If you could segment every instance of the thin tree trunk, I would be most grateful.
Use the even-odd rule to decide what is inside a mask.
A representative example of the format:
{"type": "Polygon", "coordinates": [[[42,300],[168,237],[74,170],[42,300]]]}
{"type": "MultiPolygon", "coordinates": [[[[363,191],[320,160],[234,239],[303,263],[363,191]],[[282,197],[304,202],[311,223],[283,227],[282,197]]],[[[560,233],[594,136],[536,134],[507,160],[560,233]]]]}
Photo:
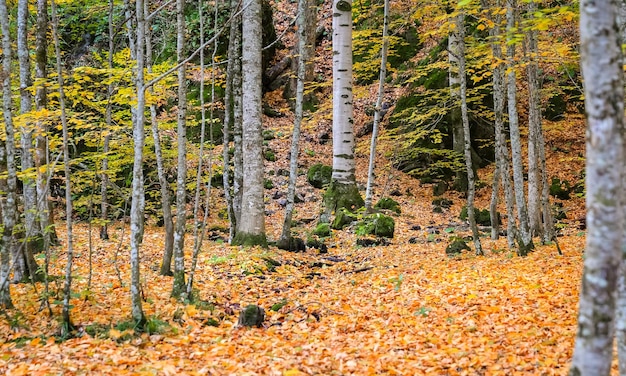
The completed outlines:
{"type": "MultiPolygon", "coordinates": [[[[570,375],[608,376],[611,371],[615,325],[617,279],[621,277],[623,283],[624,275],[619,276],[620,264],[624,263],[623,257],[624,225],[624,161],[625,157],[624,128],[624,112],[623,61],[616,20],[617,12],[617,2],[610,0],[582,0],[580,6],[580,49],[582,74],[584,78],[585,106],[587,120],[586,157],[586,177],[587,233],[583,276],[579,302],[578,329],[570,371],[570,375]]],[[[624,317],[624,306],[618,306],[618,315],[624,317]]],[[[620,339],[618,346],[623,358],[623,343],[620,339]]]]}
{"type": "MultiPolygon", "coordinates": [[[[453,150],[460,156],[464,156],[464,139],[462,115],[460,106],[461,100],[460,95],[460,75],[459,70],[460,44],[463,42],[459,34],[459,30],[455,28],[451,30],[448,36],[448,59],[449,63],[448,74],[451,107],[450,114],[450,124],[452,136],[453,150]]],[[[456,174],[453,188],[461,192],[466,192],[468,187],[467,174],[463,169],[458,169],[456,174]]]]}
{"type": "MultiPolygon", "coordinates": [[[[174,236],[174,227],[172,214],[170,189],[165,170],[163,154],[160,141],[157,117],[157,109],[155,104],[150,104],[150,111],[151,129],[154,145],[154,149],[157,166],[157,173],[160,187],[163,221],[165,232],[165,238],[163,254],[163,258],[160,269],[160,274],[164,276],[172,276],[173,274],[171,269],[173,252],[174,236]]],[[[146,21],[146,61],[147,71],[151,73],[153,60],[152,55],[153,52],[150,25],[150,21],[146,21]]],[[[149,8],[146,3],[145,16],[149,15],[149,8]]],[[[153,92],[153,88],[149,87],[150,92],[153,92]]]]}
{"type": "Polygon", "coordinates": [[[110,82],[107,87],[107,101],[105,118],[107,130],[105,133],[103,144],[103,152],[104,156],[102,160],[101,187],[100,186],[101,196],[101,219],[100,238],[104,240],[109,240],[108,229],[108,206],[107,189],[109,180],[108,177],[108,156],[110,145],[110,130],[112,126],[112,97],[114,88],[112,80],[114,45],[114,27],[113,23],[114,1],[109,0],[108,31],[108,56],[107,63],[109,71],[109,78],[110,82]]]}
{"type": "MultiPolygon", "coordinates": [[[[235,39],[232,41],[233,45],[232,49],[235,53],[234,57],[235,61],[232,78],[233,100],[233,139],[234,143],[233,166],[234,177],[233,182],[233,209],[235,213],[235,221],[237,225],[235,232],[236,233],[241,220],[242,210],[243,178],[244,180],[243,163],[243,103],[242,80],[242,53],[241,49],[242,43],[242,35],[241,28],[237,26],[237,31],[235,34],[235,39]]],[[[238,20],[242,23],[242,17],[240,15],[232,21],[238,20]]]]}
{"type": "Polygon", "coordinates": [[[145,62],[144,58],[145,36],[144,0],[136,0],[136,15],[137,19],[136,36],[136,67],[135,72],[137,103],[134,109],[133,124],[133,139],[134,155],[130,222],[131,232],[131,252],[130,256],[131,272],[131,310],[133,319],[138,327],[143,327],[146,321],[142,306],[140,271],[140,257],[139,253],[143,232],[144,210],[143,151],[145,140],[144,126],[145,120],[145,87],[144,72],[145,62]]]}
{"type": "Polygon", "coordinates": [[[498,216],[498,195],[500,175],[500,168],[496,160],[493,179],[492,189],[492,193],[490,201],[490,212],[491,234],[491,240],[499,240],[499,234],[500,222],[498,216]]]}
{"type": "Polygon", "coordinates": [[[230,177],[230,146],[231,131],[233,127],[234,117],[233,76],[235,69],[235,65],[239,63],[238,55],[239,47],[236,43],[237,39],[236,35],[239,33],[239,18],[234,17],[238,10],[239,1],[231,0],[231,14],[233,18],[230,25],[228,56],[228,61],[226,77],[225,98],[224,97],[225,108],[223,134],[223,179],[224,193],[226,201],[229,224],[229,244],[231,244],[235,234],[236,226],[236,218],[233,194],[231,190],[230,177]]]}
{"type": "MultiPolygon", "coordinates": [[[[186,156],[186,110],[187,106],[186,99],[186,69],[184,64],[178,68],[178,105],[177,128],[177,139],[178,143],[177,150],[178,155],[177,172],[176,205],[176,222],[174,236],[174,279],[171,297],[178,298],[185,292],[184,249],[186,217],[187,213],[186,208],[186,181],[187,177],[186,156]]],[[[185,44],[185,21],[184,14],[185,0],[177,0],[177,58],[180,62],[184,59],[185,44]]]]}
{"type": "Polygon", "coordinates": [[[512,41],[514,36],[513,34],[515,27],[515,14],[516,0],[508,0],[507,5],[507,38],[508,46],[507,50],[508,76],[507,86],[509,122],[512,154],[513,175],[515,198],[517,209],[517,215],[520,225],[520,234],[518,254],[524,256],[534,248],[529,227],[528,214],[524,190],[523,165],[522,161],[521,140],[518,117],[516,93],[517,89],[516,84],[515,59],[515,45],[512,41]]]}
{"type": "Polygon", "coordinates": [[[70,168],[69,141],[69,135],[65,103],[63,75],[62,67],[60,59],[61,54],[58,30],[58,19],[56,6],[56,2],[54,0],[50,1],[52,6],[53,32],[55,51],[57,57],[56,62],[57,77],[59,88],[59,103],[61,111],[61,118],[63,138],[63,153],[65,180],[66,220],[67,242],[67,261],[65,273],[64,296],[62,314],[63,325],[62,330],[65,335],[69,334],[73,329],[73,327],[70,316],[70,305],[73,259],[73,242],[72,219],[71,173],[70,168]]]}
{"type": "Polygon", "coordinates": [[[1,183],[4,196],[1,205],[3,228],[0,246],[0,307],[8,309],[13,307],[10,291],[9,277],[11,260],[10,250],[14,246],[13,229],[15,225],[16,201],[16,175],[15,152],[15,137],[12,113],[11,70],[12,51],[8,12],[6,0],[0,0],[0,26],[2,33],[2,80],[3,102],[3,113],[5,125],[5,133],[4,152],[0,159],[7,174],[1,183]]]}
{"type": "Polygon", "coordinates": [[[298,7],[297,25],[298,35],[298,52],[296,90],[295,115],[291,146],[290,151],[290,171],[287,194],[287,202],[282,230],[279,243],[282,243],[288,250],[291,239],[291,229],[297,178],[298,174],[297,169],[297,165],[299,153],[299,142],[303,117],[304,86],[305,82],[306,66],[310,56],[306,47],[306,30],[307,0],[299,0],[298,7]]]}
{"type": "Polygon", "coordinates": [[[461,113],[463,127],[464,141],[464,156],[468,181],[467,206],[468,218],[471,230],[475,247],[475,251],[477,255],[484,255],[481,244],[478,230],[475,218],[474,206],[475,190],[475,179],[472,166],[471,143],[471,137],[469,123],[467,104],[467,93],[466,70],[464,21],[465,15],[463,10],[459,9],[455,20],[457,32],[459,36],[459,54],[458,58],[459,66],[461,113]]]}
{"type": "Polygon", "coordinates": [[[374,119],[372,135],[370,147],[370,151],[368,171],[368,176],[365,199],[365,209],[372,210],[372,186],[374,182],[374,168],[376,157],[376,146],[379,129],[379,125],[381,117],[382,105],[384,94],[384,84],[386,77],[387,54],[389,41],[388,42],[389,12],[389,0],[385,0],[384,5],[383,27],[381,55],[381,63],[379,79],[378,95],[375,107],[374,119]]]}

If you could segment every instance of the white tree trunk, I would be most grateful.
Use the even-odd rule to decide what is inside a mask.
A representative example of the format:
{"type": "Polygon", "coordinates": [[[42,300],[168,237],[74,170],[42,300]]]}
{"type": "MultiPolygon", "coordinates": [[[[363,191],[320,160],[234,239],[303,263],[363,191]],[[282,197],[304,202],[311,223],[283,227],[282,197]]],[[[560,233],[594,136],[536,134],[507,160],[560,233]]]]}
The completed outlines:
{"type": "MultiPolygon", "coordinates": [[[[186,180],[187,176],[186,157],[186,109],[187,105],[186,100],[186,73],[185,64],[181,64],[178,70],[178,103],[177,126],[177,152],[178,156],[177,162],[176,215],[176,220],[173,249],[174,253],[174,277],[172,293],[172,297],[179,298],[184,291],[185,287],[184,258],[185,224],[186,226],[186,180]]],[[[184,54],[185,48],[185,21],[184,14],[185,0],[177,0],[177,58],[179,62],[185,58],[184,54]]]]}
{"type": "Polygon", "coordinates": [[[13,308],[10,292],[9,278],[11,259],[10,250],[13,245],[13,238],[12,233],[15,225],[16,199],[15,137],[12,113],[11,70],[12,51],[8,12],[6,0],[0,0],[0,26],[2,33],[2,74],[3,112],[6,140],[4,144],[4,151],[0,159],[6,167],[7,178],[2,181],[3,195],[1,205],[3,228],[0,246],[0,308],[13,308]]]}
{"type": "MultiPolygon", "coordinates": [[[[588,125],[586,147],[586,183],[587,225],[588,229],[585,254],[585,264],[580,295],[577,334],[570,374],[601,376],[610,374],[613,349],[618,271],[623,260],[624,220],[624,171],[624,98],[622,56],[616,19],[617,13],[617,2],[613,0],[582,0],[580,6],[581,66],[584,79],[585,105],[588,125]]],[[[624,307],[618,307],[621,316],[624,307]]]]}
{"type": "Polygon", "coordinates": [[[515,198],[517,209],[517,215],[520,225],[521,244],[519,244],[518,254],[522,255],[526,255],[529,250],[533,248],[532,239],[528,222],[528,214],[524,190],[523,167],[521,145],[521,138],[518,118],[516,93],[517,91],[516,82],[515,59],[515,45],[512,41],[513,37],[513,31],[516,27],[515,14],[516,0],[507,0],[507,41],[509,44],[507,50],[508,77],[507,86],[509,123],[512,153],[513,175],[515,198]]]}
{"type": "Polygon", "coordinates": [[[141,326],[146,322],[142,307],[140,272],[140,248],[142,237],[144,214],[144,204],[143,149],[145,141],[144,125],[145,121],[145,86],[144,73],[145,63],[144,59],[145,37],[144,0],[136,0],[136,15],[137,19],[136,34],[136,49],[134,53],[136,57],[135,80],[137,103],[134,109],[133,140],[134,153],[131,210],[130,220],[131,234],[130,244],[131,248],[130,260],[131,266],[131,307],[132,316],[136,323],[141,326]]]}
{"type": "Polygon", "coordinates": [[[343,185],[352,185],[356,184],[355,175],[355,169],[354,150],[355,144],[353,130],[353,124],[352,59],[352,21],[351,0],[333,0],[333,36],[332,40],[333,56],[333,165],[332,180],[343,185]]]}
{"type": "Polygon", "coordinates": [[[238,228],[234,243],[244,245],[259,245],[266,246],[264,202],[264,171],[262,151],[262,86],[261,57],[262,46],[261,29],[261,0],[251,0],[249,6],[243,10],[242,27],[242,63],[243,117],[242,121],[243,135],[242,149],[243,155],[243,180],[241,217],[238,222],[238,228]]]}
{"type": "Polygon", "coordinates": [[[379,79],[378,95],[375,107],[374,119],[370,149],[367,186],[366,187],[365,206],[368,210],[372,208],[372,186],[374,182],[374,171],[376,155],[376,146],[379,129],[379,125],[381,117],[382,105],[384,94],[384,84],[386,77],[386,71],[388,48],[389,1],[390,0],[385,0],[384,6],[382,42],[381,55],[381,63],[379,79]]]}

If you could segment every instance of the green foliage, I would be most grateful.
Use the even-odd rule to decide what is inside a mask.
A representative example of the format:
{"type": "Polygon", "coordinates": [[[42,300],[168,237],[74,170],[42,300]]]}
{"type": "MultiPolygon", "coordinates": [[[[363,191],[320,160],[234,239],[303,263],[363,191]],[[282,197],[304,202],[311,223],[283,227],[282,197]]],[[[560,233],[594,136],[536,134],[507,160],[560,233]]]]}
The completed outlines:
{"type": "Polygon", "coordinates": [[[319,223],[316,227],[313,232],[313,234],[318,236],[321,237],[329,237],[331,234],[331,227],[329,223],[319,223]]]}
{"type": "Polygon", "coordinates": [[[274,151],[270,149],[266,149],[264,153],[264,158],[266,161],[275,162],[276,160],[276,156],[274,151]]]}
{"type": "Polygon", "coordinates": [[[562,181],[557,177],[553,177],[549,188],[550,194],[555,197],[564,200],[570,199],[570,193],[572,188],[567,180],[562,181]]]}
{"type": "MultiPolygon", "coordinates": [[[[487,226],[491,226],[491,220],[490,211],[487,209],[483,209],[481,210],[475,207],[474,208],[474,215],[476,223],[480,225],[487,226]]],[[[463,206],[459,216],[460,220],[468,220],[468,211],[467,206],[463,206]]],[[[498,212],[498,218],[500,215],[498,212]]]]}
{"type": "Polygon", "coordinates": [[[460,237],[454,236],[450,238],[450,242],[446,248],[445,253],[450,256],[455,255],[460,253],[464,250],[470,251],[471,250],[464,239],[460,237]]]}
{"type": "Polygon", "coordinates": [[[340,230],[346,227],[352,223],[358,220],[358,216],[343,208],[342,208],[337,211],[334,219],[331,226],[332,229],[340,230]]]}

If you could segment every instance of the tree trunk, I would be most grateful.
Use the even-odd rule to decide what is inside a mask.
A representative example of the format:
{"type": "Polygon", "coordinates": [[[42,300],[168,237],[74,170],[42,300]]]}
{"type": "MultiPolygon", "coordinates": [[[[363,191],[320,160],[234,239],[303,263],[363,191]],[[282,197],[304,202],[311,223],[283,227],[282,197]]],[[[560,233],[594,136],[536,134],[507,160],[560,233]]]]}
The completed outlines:
{"type": "Polygon", "coordinates": [[[290,151],[290,165],[286,207],[284,220],[279,243],[282,243],[288,250],[291,239],[291,226],[294,204],[297,177],[298,175],[297,166],[299,151],[299,144],[301,124],[303,119],[303,107],[306,66],[310,57],[306,45],[306,37],[305,33],[307,20],[306,13],[309,0],[299,0],[298,7],[297,27],[298,33],[298,48],[297,73],[295,107],[295,115],[291,146],[290,151]]]}
{"type": "Polygon", "coordinates": [[[10,291],[9,277],[11,258],[10,251],[13,246],[13,229],[15,225],[16,201],[16,175],[15,152],[15,138],[12,113],[11,71],[12,55],[9,18],[6,0],[0,0],[0,25],[2,33],[2,80],[3,102],[3,114],[5,125],[5,135],[6,139],[0,161],[3,165],[2,172],[6,172],[6,178],[1,181],[3,198],[1,207],[3,227],[0,249],[0,307],[8,309],[13,307],[10,291]]]}
{"type": "MultiPolygon", "coordinates": [[[[160,141],[157,117],[157,109],[155,104],[150,104],[150,110],[151,132],[153,137],[155,157],[157,165],[157,173],[159,182],[161,197],[161,203],[163,219],[163,223],[165,231],[165,238],[162,263],[160,269],[160,274],[164,276],[173,276],[171,268],[173,252],[174,236],[174,229],[172,213],[170,189],[165,170],[163,154],[160,141]]],[[[153,52],[151,34],[150,21],[146,20],[146,61],[147,71],[151,73],[153,60],[152,55],[153,52]]],[[[146,3],[145,17],[150,13],[146,3]]],[[[153,88],[149,87],[150,92],[153,92],[153,88]]]]}
{"type": "Polygon", "coordinates": [[[262,45],[261,31],[261,0],[251,0],[250,5],[243,10],[242,28],[242,63],[243,115],[242,123],[243,133],[243,165],[242,214],[238,222],[238,229],[233,244],[250,246],[255,245],[267,246],[265,230],[264,195],[264,172],[262,150],[262,70],[260,65],[262,45]]]}
{"type": "Polygon", "coordinates": [[[507,50],[508,78],[507,84],[509,123],[512,155],[514,190],[517,209],[517,215],[520,225],[520,234],[518,254],[524,256],[534,248],[529,227],[528,214],[524,190],[523,164],[522,161],[521,140],[518,117],[516,93],[517,89],[516,84],[515,57],[515,45],[513,42],[513,33],[516,26],[515,15],[516,0],[508,0],[507,5],[507,38],[508,46],[507,50]]]}
{"type": "Polygon", "coordinates": [[[57,14],[56,4],[55,0],[51,0],[51,4],[53,24],[52,22],[55,51],[57,57],[56,61],[57,79],[59,87],[59,102],[61,113],[61,118],[63,138],[63,155],[65,179],[66,220],[67,242],[66,248],[67,258],[65,273],[64,296],[62,314],[63,325],[61,329],[62,335],[66,336],[74,329],[70,317],[70,304],[72,277],[73,255],[72,205],[71,178],[69,146],[69,133],[66,112],[63,73],[60,59],[61,55],[58,26],[59,22],[57,14]]]}
{"type": "MultiPolygon", "coordinates": [[[[241,27],[237,26],[235,37],[232,41],[233,47],[228,50],[233,51],[234,55],[233,57],[235,61],[233,68],[232,80],[233,110],[233,125],[232,129],[233,133],[234,148],[233,161],[233,210],[235,214],[235,221],[237,225],[234,232],[236,233],[241,220],[242,208],[242,199],[244,179],[243,164],[243,102],[242,79],[242,53],[241,48],[242,42],[241,27]]],[[[242,23],[242,17],[239,16],[234,19],[238,25],[242,23]]]]}
{"type": "Polygon", "coordinates": [[[333,37],[332,41],[333,55],[333,169],[331,183],[324,197],[325,211],[325,217],[329,217],[330,213],[342,207],[352,210],[363,206],[364,202],[359,193],[356,185],[354,151],[355,144],[353,126],[352,57],[352,7],[351,0],[333,0],[333,37]]]}
{"type": "Polygon", "coordinates": [[[136,49],[134,53],[136,60],[135,79],[137,100],[133,118],[133,142],[134,152],[131,209],[130,219],[131,235],[130,243],[131,249],[130,259],[131,269],[131,307],[132,316],[137,326],[142,327],[146,321],[142,306],[141,282],[140,277],[140,259],[139,252],[143,234],[144,208],[143,204],[144,198],[143,155],[143,151],[145,140],[144,126],[145,120],[145,90],[144,71],[145,63],[144,59],[145,35],[144,0],[136,0],[136,15],[137,19],[136,36],[136,49]]]}
{"type": "Polygon", "coordinates": [[[472,234],[475,247],[475,251],[477,255],[484,255],[481,244],[478,230],[475,218],[474,206],[475,190],[475,181],[474,172],[472,166],[471,140],[467,104],[467,96],[466,70],[464,21],[465,15],[463,10],[459,9],[455,20],[456,28],[459,39],[458,57],[459,67],[461,112],[464,140],[464,156],[468,181],[467,206],[468,218],[472,234]]]}
{"type": "Polygon", "coordinates": [[[384,5],[382,43],[381,56],[381,63],[379,79],[378,95],[375,107],[374,120],[370,147],[370,151],[368,171],[368,176],[365,199],[365,206],[368,210],[372,210],[372,187],[374,179],[374,168],[376,153],[376,146],[379,129],[379,125],[381,117],[382,105],[384,94],[384,84],[386,77],[387,54],[388,48],[389,6],[389,0],[385,0],[384,5]]]}
{"type": "Polygon", "coordinates": [[[236,216],[234,200],[234,191],[231,190],[230,175],[230,143],[231,133],[235,117],[234,110],[234,104],[235,100],[233,97],[233,77],[235,70],[235,65],[239,65],[239,47],[237,43],[240,25],[239,17],[233,17],[238,11],[238,1],[231,0],[231,14],[233,18],[230,23],[230,27],[227,70],[226,77],[224,103],[225,101],[225,107],[223,133],[223,179],[224,193],[226,201],[229,224],[229,244],[231,244],[235,235],[237,218],[236,216]]]}
{"type": "MultiPolygon", "coordinates": [[[[178,106],[177,129],[177,139],[178,143],[177,150],[178,155],[177,172],[176,205],[176,222],[174,236],[174,279],[171,297],[180,298],[185,289],[184,254],[185,229],[186,221],[186,180],[187,176],[186,155],[186,110],[187,106],[186,99],[186,72],[185,65],[182,63],[178,70],[178,106]]],[[[185,20],[184,16],[185,0],[177,0],[177,58],[180,63],[185,57],[185,20]]]]}
{"type": "MultiPolygon", "coordinates": [[[[586,179],[587,233],[583,276],[580,294],[577,336],[569,375],[587,375],[602,376],[610,374],[613,349],[618,271],[623,260],[622,254],[624,235],[624,172],[624,99],[622,55],[616,20],[617,3],[609,0],[588,1],[582,0],[580,6],[580,46],[582,74],[584,78],[585,105],[587,121],[586,156],[586,179]]],[[[621,315],[624,307],[618,307],[621,315]]]]}
{"type": "Polygon", "coordinates": [[[110,145],[110,136],[109,131],[112,125],[112,99],[114,87],[112,80],[114,46],[114,26],[113,22],[114,0],[109,0],[108,31],[108,54],[107,63],[109,71],[109,78],[110,82],[107,87],[107,101],[105,118],[107,130],[103,142],[103,152],[104,156],[102,160],[101,187],[100,186],[101,196],[101,216],[102,222],[100,230],[100,238],[103,240],[109,240],[108,229],[108,206],[107,189],[109,181],[108,174],[108,156],[110,145]]]}
{"type": "MultiPolygon", "coordinates": [[[[464,156],[464,130],[460,105],[461,101],[460,86],[461,82],[459,73],[460,45],[463,42],[459,34],[459,30],[455,28],[448,34],[448,59],[449,63],[448,74],[449,83],[451,108],[450,113],[450,126],[452,135],[453,149],[460,156],[464,156]]],[[[468,188],[468,179],[466,171],[459,169],[456,173],[454,184],[454,189],[460,192],[466,192],[468,188]]]]}

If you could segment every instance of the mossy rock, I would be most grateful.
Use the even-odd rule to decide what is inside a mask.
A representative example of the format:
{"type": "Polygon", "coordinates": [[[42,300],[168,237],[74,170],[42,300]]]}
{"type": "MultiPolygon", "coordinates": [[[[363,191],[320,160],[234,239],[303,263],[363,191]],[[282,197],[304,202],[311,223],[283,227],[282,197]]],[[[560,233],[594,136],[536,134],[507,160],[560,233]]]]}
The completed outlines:
{"type": "Polygon", "coordinates": [[[308,169],[307,175],[307,179],[310,184],[314,187],[320,189],[324,187],[329,185],[331,181],[332,171],[332,167],[327,165],[319,164],[315,164],[308,169]]]}
{"type": "Polygon", "coordinates": [[[354,214],[344,209],[340,209],[337,213],[330,227],[336,230],[340,230],[344,228],[354,222],[358,220],[358,217],[354,214]]]}
{"type": "Polygon", "coordinates": [[[386,246],[390,244],[388,239],[386,238],[374,237],[360,237],[356,239],[356,245],[362,247],[386,246]]]}
{"type": "Polygon", "coordinates": [[[264,182],[264,188],[266,189],[270,189],[274,188],[274,184],[273,184],[272,180],[268,179],[265,179],[264,182]]]}
{"type": "Polygon", "coordinates": [[[328,253],[328,248],[324,242],[318,239],[313,237],[309,237],[307,240],[306,245],[308,248],[312,248],[317,249],[320,254],[323,254],[328,253]]]}
{"type": "Polygon", "coordinates": [[[452,206],[453,202],[452,200],[445,198],[437,198],[433,200],[432,203],[433,206],[437,206],[448,209],[452,206]]]}
{"type": "Polygon", "coordinates": [[[373,235],[385,238],[393,238],[395,227],[395,222],[392,217],[379,213],[375,213],[367,216],[357,224],[355,232],[360,236],[373,235]]]}
{"type": "Polygon", "coordinates": [[[392,199],[387,197],[383,197],[376,203],[375,208],[378,209],[384,209],[392,211],[398,214],[401,214],[401,209],[398,202],[392,199]]]}
{"type": "Polygon", "coordinates": [[[241,311],[238,321],[237,326],[241,327],[242,326],[251,327],[255,326],[261,328],[265,318],[265,313],[264,309],[258,306],[254,305],[248,305],[245,309],[241,311]]]}
{"type": "MultiPolygon", "coordinates": [[[[490,211],[487,209],[482,209],[474,208],[474,215],[476,223],[480,225],[487,226],[491,226],[491,220],[490,211]]],[[[461,211],[459,218],[462,220],[468,220],[468,211],[467,206],[464,206],[461,211]]],[[[498,220],[501,220],[500,214],[498,212],[498,220]]]]}
{"type": "Polygon", "coordinates": [[[264,152],[264,159],[267,161],[271,162],[275,162],[276,160],[277,159],[274,151],[270,149],[269,149],[264,152]]]}
{"type": "Polygon", "coordinates": [[[295,252],[302,252],[306,251],[306,247],[304,242],[301,238],[295,237],[289,237],[287,240],[281,239],[275,244],[278,248],[286,251],[295,252]]]}
{"type": "Polygon", "coordinates": [[[570,183],[566,180],[562,181],[557,177],[553,177],[551,184],[549,188],[550,194],[551,195],[559,199],[566,200],[570,199],[570,195],[571,189],[570,183]]]}
{"type": "Polygon", "coordinates": [[[329,223],[319,223],[316,227],[313,232],[313,234],[318,236],[321,237],[329,237],[331,234],[331,228],[329,223]]]}
{"type": "Polygon", "coordinates": [[[454,255],[459,254],[464,250],[471,251],[471,248],[469,247],[464,239],[459,237],[452,237],[451,240],[450,244],[447,246],[445,251],[447,255],[454,255]]]}

